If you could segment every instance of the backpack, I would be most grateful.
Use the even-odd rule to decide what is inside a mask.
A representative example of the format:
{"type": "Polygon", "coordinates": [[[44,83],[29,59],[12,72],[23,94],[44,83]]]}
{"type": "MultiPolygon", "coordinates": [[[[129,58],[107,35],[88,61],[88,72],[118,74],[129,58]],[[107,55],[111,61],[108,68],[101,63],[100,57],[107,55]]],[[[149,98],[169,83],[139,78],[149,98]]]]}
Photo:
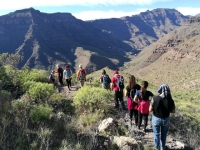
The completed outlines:
{"type": "Polygon", "coordinates": [[[69,69],[67,70],[65,70],[65,77],[69,78],[70,76],[71,78],[71,70],[69,69]]]}
{"type": "Polygon", "coordinates": [[[80,69],[79,79],[82,80],[86,80],[86,76],[85,71],[83,68],[81,71],[80,69]]]}
{"type": "Polygon", "coordinates": [[[53,76],[53,74],[51,74],[50,73],[49,78],[50,81],[54,79],[53,76]]]}
{"type": "Polygon", "coordinates": [[[123,91],[124,87],[124,81],[121,75],[120,74],[120,78],[115,77],[117,80],[117,86],[119,89],[119,91],[123,91]]]}
{"type": "Polygon", "coordinates": [[[130,98],[132,102],[133,102],[135,94],[137,90],[137,89],[134,88],[130,90],[130,98]]]}
{"type": "Polygon", "coordinates": [[[102,80],[103,80],[103,84],[107,86],[108,85],[112,82],[111,81],[110,77],[106,74],[104,74],[102,80]]]}

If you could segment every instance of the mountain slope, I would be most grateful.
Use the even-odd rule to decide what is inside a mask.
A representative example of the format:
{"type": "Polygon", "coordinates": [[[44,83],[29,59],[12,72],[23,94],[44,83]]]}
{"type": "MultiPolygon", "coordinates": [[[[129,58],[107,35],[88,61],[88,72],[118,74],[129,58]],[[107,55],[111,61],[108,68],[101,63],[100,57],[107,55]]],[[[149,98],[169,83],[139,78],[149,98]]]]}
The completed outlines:
{"type": "Polygon", "coordinates": [[[0,53],[5,52],[13,53],[14,52],[21,54],[23,57],[23,62],[19,65],[22,66],[27,65],[31,67],[40,68],[46,68],[47,66],[54,67],[56,63],[66,64],[66,63],[70,64],[75,67],[76,66],[75,61],[77,59],[77,55],[75,55],[75,52],[78,47],[82,47],[82,51],[87,50],[91,51],[91,56],[103,58],[108,64],[104,63],[100,64],[88,58],[91,61],[84,65],[91,68],[91,71],[97,68],[101,68],[109,64],[111,67],[115,66],[121,66],[124,61],[130,60],[124,56],[126,51],[132,50],[132,48],[123,42],[113,38],[107,33],[102,32],[101,30],[94,27],[87,23],[77,19],[68,13],[60,13],[50,14],[42,13],[32,8],[29,9],[19,10],[13,13],[6,15],[0,17],[0,53]],[[121,62],[113,63],[112,59],[121,59],[121,62]],[[90,64],[91,63],[95,64],[92,68],[90,64]]]}
{"type": "Polygon", "coordinates": [[[28,66],[32,68],[43,68],[54,69],[56,63],[60,63],[63,67],[66,64],[72,65],[73,70],[76,70],[79,63],[82,63],[87,68],[89,72],[108,66],[113,69],[117,67],[123,66],[124,62],[130,61],[132,53],[139,53],[136,49],[140,49],[145,47],[156,41],[161,36],[180,26],[187,18],[174,9],[157,9],[152,11],[148,11],[129,17],[125,17],[117,19],[104,19],[85,22],[76,18],[69,13],[55,13],[51,14],[43,13],[30,7],[29,9],[18,10],[12,13],[0,17],[0,53],[6,52],[11,53],[18,53],[23,56],[23,60],[19,65],[19,67],[28,66]]]}
{"type": "Polygon", "coordinates": [[[130,45],[132,47],[136,49],[142,49],[159,39],[162,35],[166,34],[175,29],[184,23],[188,18],[187,16],[183,16],[181,13],[174,9],[155,9],[155,10],[143,12],[137,15],[134,15],[130,17],[126,17],[109,19],[105,19],[90,21],[90,23],[99,28],[104,30],[104,31],[109,33],[114,37],[124,41],[130,45]]]}
{"type": "Polygon", "coordinates": [[[199,17],[200,16],[200,12],[199,14],[198,14],[194,16],[199,17]]]}
{"type": "Polygon", "coordinates": [[[200,72],[200,43],[198,42],[200,38],[200,18],[194,17],[188,20],[184,25],[159,39],[158,41],[147,47],[137,56],[131,62],[127,63],[125,71],[129,72],[142,79],[147,80],[152,83],[156,85],[163,83],[168,83],[174,88],[184,89],[196,87],[200,84],[200,78],[199,80],[200,72]]]}

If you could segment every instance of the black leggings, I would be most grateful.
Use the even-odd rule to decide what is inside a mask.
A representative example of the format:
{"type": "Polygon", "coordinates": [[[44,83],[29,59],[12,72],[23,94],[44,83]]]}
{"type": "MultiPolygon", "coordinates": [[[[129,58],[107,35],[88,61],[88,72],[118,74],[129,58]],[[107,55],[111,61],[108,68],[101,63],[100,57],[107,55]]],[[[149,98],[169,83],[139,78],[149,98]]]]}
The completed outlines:
{"type": "Polygon", "coordinates": [[[146,129],[148,121],[148,115],[150,114],[142,114],[139,110],[138,113],[138,124],[139,122],[138,127],[139,129],[142,123],[143,115],[144,117],[144,129],[146,129]]]}
{"type": "Polygon", "coordinates": [[[114,97],[115,103],[115,107],[118,108],[119,108],[119,101],[120,101],[122,108],[125,109],[125,106],[123,98],[123,91],[115,91],[114,97]]]}
{"type": "Polygon", "coordinates": [[[70,89],[71,85],[71,78],[67,79],[66,78],[66,82],[69,89],[70,89]]]}
{"type": "Polygon", "coordinates": [[[59,77],[59,82],[62,86],[63,84],[63,76],[59,76],[58,79],[59,77]]]}
{"type": "Polygon", "coordinates": [[[130,119],[132,120],[134,114],[135,124],[137,127],[138,123],[138,110],[134,109],[130,109],[129,112],[130,119]]]}

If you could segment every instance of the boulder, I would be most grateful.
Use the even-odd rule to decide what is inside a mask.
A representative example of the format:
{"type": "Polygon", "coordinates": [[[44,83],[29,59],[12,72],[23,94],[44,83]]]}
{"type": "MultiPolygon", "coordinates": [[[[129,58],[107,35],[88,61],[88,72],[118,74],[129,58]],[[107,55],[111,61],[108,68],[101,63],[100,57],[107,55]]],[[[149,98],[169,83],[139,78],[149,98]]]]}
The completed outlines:
{"type": "Polygon", "coordinates": [[[117,145],[120,149],[121,150],[135,150],[142,149],[140,150],[144,149],[140,141],[136,141],[134,138],[123,136],[115,136],[112,138],[112,142],[116,144],[117,144],[117,145]]]}
{"type": "Polygon", "coordinates": [[[105,131],[107,129],[114,124],[114,119],[112,118],[106,118],[108,119],[104,119],[100,124],[98,127],[99,132],[105,131]]]}

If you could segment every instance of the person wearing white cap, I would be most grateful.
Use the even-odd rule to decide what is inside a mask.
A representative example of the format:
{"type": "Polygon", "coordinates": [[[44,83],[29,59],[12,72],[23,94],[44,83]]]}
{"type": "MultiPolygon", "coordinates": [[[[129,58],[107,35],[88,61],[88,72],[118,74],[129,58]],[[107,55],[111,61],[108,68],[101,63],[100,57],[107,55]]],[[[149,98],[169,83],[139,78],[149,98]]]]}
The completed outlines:
{"type": "Polygon", "coordinates": [[[81,64],[79,66],[79,70],[77,72],[77,81],[81,82],[80,83],[80,86],[83,87],[86,80],[86,75],[87,73],[85,69],[84,70],[81,64]]]}

